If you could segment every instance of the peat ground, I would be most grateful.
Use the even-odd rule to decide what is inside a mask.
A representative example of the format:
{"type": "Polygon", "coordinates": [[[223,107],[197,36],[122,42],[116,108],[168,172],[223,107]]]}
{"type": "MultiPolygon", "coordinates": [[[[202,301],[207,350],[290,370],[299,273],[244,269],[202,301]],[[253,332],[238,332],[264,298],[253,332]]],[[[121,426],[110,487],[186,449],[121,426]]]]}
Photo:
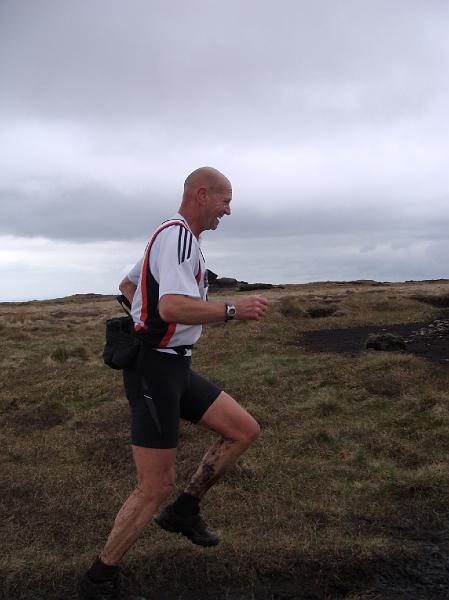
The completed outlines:
{"type": "MultiPolygon", "coordinates": [[[[215,549],[200,549],[151,525],[124,560],[124,566],[148,600],[342,600],[437,600],[449,597],[449,370],[444,362],[446,343],[441,327],[435,338],[430,325],[447,318],[448,281],[383,284],[368,282],[306,284],[263,292],[271,302],[266,320],[256,323],[235,322],[206,327],[194,355],[194,368],[224,387],[258,419],[264,433],[236,466],[204,499],[204,517],[223,539],[215,549]],[[361,352],[367,332],[392,328],[407,339],[409,353],[361,352]]],[[[0,509],[1,513],[0,598],[7,600],[74,600],[77,576],[99,551],[120,505],[134,487],[134,477],[129,449],[128,412],[119,374],[106,368],[101,359],[105,320],[121,313],[113,298],[90,295],[40,302],[0,304],[0,509]]],[[[185,423],[181,430],[177,464],[177,491],[181,490],[214,436],[185,423]]],[[[211,295],[211,302],[239,296],[238,292],[221,291],[211,295]]]]}
{"type": "Polygon", "coordinates": [[[407,352],[442,365],[449,366],[449,320],[441,318],[436,321],[404,324],[400,323],[383,327],[375,326],[364,326],[303,332],[297,342],[299,347],[312,352],[326,352],[345,353],[356,355],[366,351],[366,342],[369,335],[387,333],[404,338],[407,352]]]}

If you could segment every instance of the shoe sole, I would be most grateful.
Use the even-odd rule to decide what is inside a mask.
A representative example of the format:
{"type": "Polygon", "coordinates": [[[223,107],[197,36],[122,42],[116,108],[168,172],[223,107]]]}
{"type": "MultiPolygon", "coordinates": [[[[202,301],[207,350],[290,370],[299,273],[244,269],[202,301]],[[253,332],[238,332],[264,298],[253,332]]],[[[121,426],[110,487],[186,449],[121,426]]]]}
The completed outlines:
{"type": "Polygon", "coordinates": [[[178,533],[189,539],[193,544],[205,547],[210,547],[218,545],[220,539],[214,540],[205,540],[202,538],[195,537],[195,535],[191,533],[187,530],[174,527],[171,523],[159,518],[156,516],[152,519],[157,525],[163,529],[168,532],[174,533],[178,533]]]}

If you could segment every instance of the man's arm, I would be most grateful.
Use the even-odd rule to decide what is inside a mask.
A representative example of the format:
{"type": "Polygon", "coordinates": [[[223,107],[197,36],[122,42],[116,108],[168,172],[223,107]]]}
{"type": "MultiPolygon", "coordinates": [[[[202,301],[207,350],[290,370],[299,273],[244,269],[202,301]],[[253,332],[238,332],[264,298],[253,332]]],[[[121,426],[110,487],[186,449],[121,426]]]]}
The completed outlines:
{"type": "MultiPolygon", "coordinates": [[[[226,307],[224,302],[206,302],[202,300],[186,296],[174,294],[167,294],[162,297],[159,302],[159,313],[162,319],[169,323],[181,323],[186,325],[190,325],[220,322],[224,322],[226,315],[226,307]]],[[[266,299],[261,296],[254,295],[243,297],[234,303],[236,310],[236,315],[234,318],[238,320],[259,320],[266,311],[268,303],[266,299]]]]}
{"type": "Polygon", "coordinates": [[[127,298],[130,303],[132,304],[133,297],[135,292],[137,288],[138,287],[134,284],[125,276],[125,278],[123,279],[119,285],[119,289],[123,295],[127,298]]]}

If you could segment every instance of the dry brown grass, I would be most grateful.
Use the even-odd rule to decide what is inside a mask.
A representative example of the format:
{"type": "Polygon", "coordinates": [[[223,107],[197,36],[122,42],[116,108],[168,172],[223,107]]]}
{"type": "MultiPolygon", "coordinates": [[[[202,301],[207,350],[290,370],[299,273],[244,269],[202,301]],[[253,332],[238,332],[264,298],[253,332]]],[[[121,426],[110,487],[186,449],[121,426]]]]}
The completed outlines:
{"type": "MultiPolygon", "coordinates": [[[[405,590],[402,564],[424,577],[429,567],[420,538],[447,526],[449,483],[449,370],[408,355],[375,353],[354,358],[331,354],[306,354],[293,344],[299,332],[312,329],[418,321],[437,316],[439,308],[414,300],[411,296],[447,294],[448,284],[341,285],[324,282],[264,292],[271,302],[268,317],[262,322],[208,326],[195,352],[193,367],[223,386],[256,416],[264,433],[233,471],[212,489],[204,503],[204,515],[222,536],[222,543],[214,550],[203,550],[150,526],[124,562],[149,598],[181,599],[220,598],[301,598],[363,600],[427,597],[418,591],[402,597],[394,586],[393,571],[405,590]],[[333,316],[311,318],[310,308],[336,306],[333,316]]],[[[77,297],[65,300],[0,305],[1,328],[0,419],[2,426],[1,480],[2,540],[2,598],[48,600],[73,599],[77,575],[95,556],[107,535],[115,514],[135,483],[129,451],[128,413],[119,374],[102,366],[101,357],[105,319],[120,313],[112,298],[77,297]]],[[[178,489],[182,489],[213,436],[186,424],[182,429],[177,467],[178,489]]],[[[431,598],[438,598],[437,575],[426,583],[431,598]]],[[[220,291],[212,301],[226,295],[220,291]]]]}

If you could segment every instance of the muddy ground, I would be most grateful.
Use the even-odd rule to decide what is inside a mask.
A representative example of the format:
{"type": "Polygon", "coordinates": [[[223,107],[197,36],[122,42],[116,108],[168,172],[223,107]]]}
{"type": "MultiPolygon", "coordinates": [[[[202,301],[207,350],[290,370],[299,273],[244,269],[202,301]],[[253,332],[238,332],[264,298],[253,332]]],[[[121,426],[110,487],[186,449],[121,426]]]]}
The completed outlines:
{"type": "MultiPolygon", "coordinates": [[[[326,585],[326,574],[316,572],[316,582],[313,576],[313,565],[303,565],[304,570],[310,575],[293,581],[287,579],[283,581],[277,576],[273,582],[265,581],[255,588],[216,593],[212,591],[197,592],[193,594],[157,596],[158,600],[339,600],[345,599],[370,600],[447,600],[449,596],[449,528],[433,529],[398,528],[394,532],[390,531],[382,533],[394,534],[397,541],[397,555],[385,560],[356,565],[353,560],[347,567],[342,563],[337,581],[334,573],[326,585]],[[405,558],[401,552],[402,543],[412,541],[416,544],[417,552],[414,558],[405,558]]],[[[373,529],[372,525],[367,521],[363,526],[373,529]]]]}
{"type": "Polygon", "coordinates": [[[439,320],[406,324],[397,324],[383,327],[375,326],[354,327],[343,329],[332,329],[303,332],[295,342],[300,347],[311,352],[320,352],[343,353],[357,355],[366,350],[366,342],[369,335],[374,334],[389,333],[402,337],[406,345],[406,351],[439,364],[449,366],[449,319],[445,318],[439,320]]]}
{"type": "Polygon", "coordinates": [[[379,523],[373,524],[367,522],[359,524],[376,533],[393,534],[397,541],[397,554],[381,560],[358,564],[353,556],[346,566],[342,561],[337,574],[334,569],[326,582],[326,574],[322,572],[319,565],[309,564],[298,565],[298,575],[293,581],[274,573],[272,581],[268,579],[251,588],[232,589],[218,592],[207,590],[177,594],[156,594],[153,600],[344,600],[447,600],[449,596],[449,528],[419,529],[397,527],[393,533],[390,526],[387,531],[379,530],[379,523]],[[402,545],[411,541],[416,544],[416,556],[406,559],[401,551],[402,545]]]}

